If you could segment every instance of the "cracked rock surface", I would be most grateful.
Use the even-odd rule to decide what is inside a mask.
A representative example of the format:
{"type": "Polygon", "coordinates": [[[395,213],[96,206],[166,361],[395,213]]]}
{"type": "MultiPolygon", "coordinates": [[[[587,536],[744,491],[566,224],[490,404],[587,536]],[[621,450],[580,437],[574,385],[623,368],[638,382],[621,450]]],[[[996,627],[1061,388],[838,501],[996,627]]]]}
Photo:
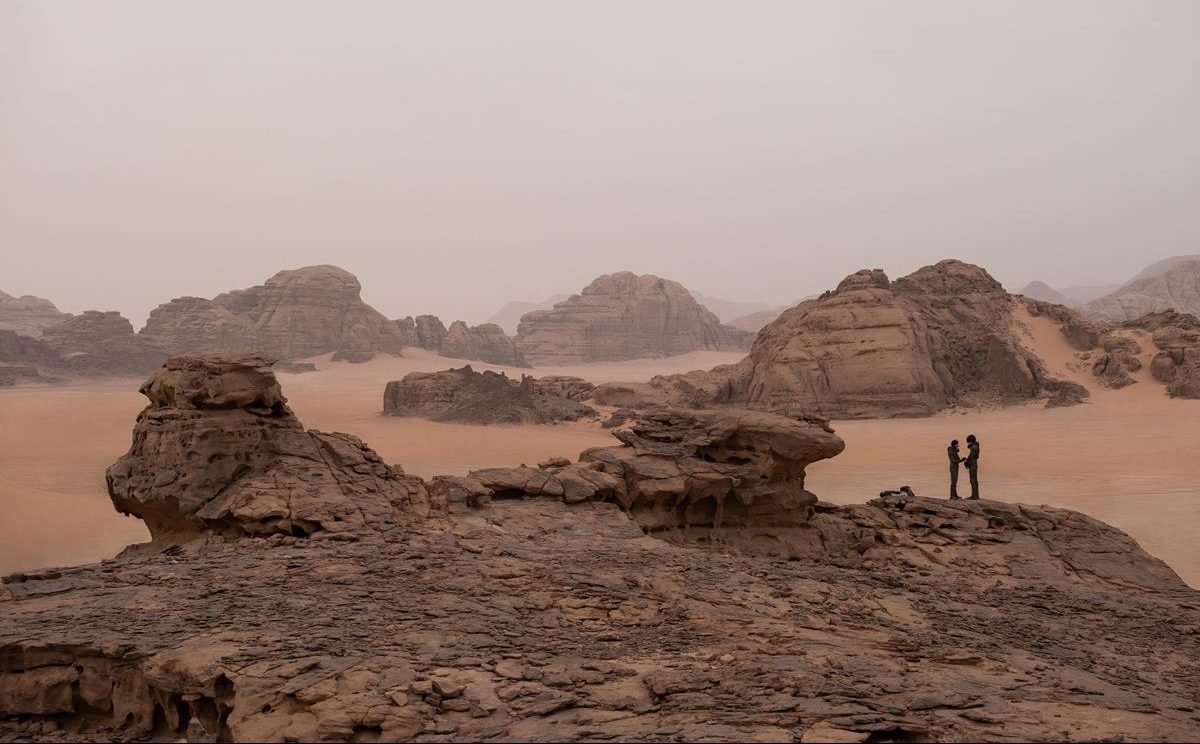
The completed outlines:
{"type": "Polygon", "coordinates": [[[840,452],[842,441],[821,425],[757,411],[656,411],[620,430],[620,445],[588,451],[576,464],[561,460],[422,481],[372,459],[353,437],[303,431],[262,359],[186,357],[151,379],[131,452],[116,466],[132,500],[189,522],[190,530],[161,530],[151,547],[94,565],[8,576],[0,587],[0,741],[597,741],[1067,741],[1071,740],[1186,741],[1200,737],[1200,595],[1121,531],[1073,511],[984,501],[947,501],[890,496],[847,508],[822,502],[804,488],[804,465],[840,452]],[[216,520],[198,514],[226,497],[198,499],[210,484],[175,451],[200,451],[200,463],[242,458],[221,493],[290,495],[320,511],[360,516],[311,530],[257,529],[296,518],[229,511],[216,520]],[[151,441],[203,430],[208,436],[155,449],[151,441]],[[191,482],[154,483],[174,469],[191,482]]]}

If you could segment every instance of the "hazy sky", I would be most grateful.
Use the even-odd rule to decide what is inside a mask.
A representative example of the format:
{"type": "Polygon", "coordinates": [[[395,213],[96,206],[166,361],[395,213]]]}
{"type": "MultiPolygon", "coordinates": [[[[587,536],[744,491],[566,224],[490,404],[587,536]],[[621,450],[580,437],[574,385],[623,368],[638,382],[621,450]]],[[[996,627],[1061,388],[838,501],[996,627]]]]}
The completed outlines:
{"type": "Polygon", "coordinates": [[[66,310],[119,309],[139,324],[151,307],[176,295],[211,295],[260,282],[280,268],[335,262],[361,277],[365,299],[392,317],[423,312],[478,322],[506,301],[575,291],[597,274],[623,269],[660,274],[718,298],[783,302],[826,289],[856,268],[881,266],[894,276],[948,256],[980,263],[1012,289],[1036,277],[1058,285],[1120,281],[1160,256],[1200,252],[1200,2],[789,1],[403,2],[28,2],[0,2],[0,290],[49,297],[66,310]]]}

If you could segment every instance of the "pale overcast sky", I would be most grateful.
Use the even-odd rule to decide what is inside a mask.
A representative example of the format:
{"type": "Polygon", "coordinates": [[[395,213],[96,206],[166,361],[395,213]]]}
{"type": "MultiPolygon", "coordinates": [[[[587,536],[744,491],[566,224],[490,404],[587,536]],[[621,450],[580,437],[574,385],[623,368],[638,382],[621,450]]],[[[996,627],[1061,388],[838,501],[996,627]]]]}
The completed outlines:
{"type": "Polygon", "coordinates": [[[119,309],[139,324],[151,307],[176,295],[211,295],[257,283],[281,268],[333,262],[360,276],[366,300],[393,317],[422,312],[479,322],[506,301],[576,291],[597,274],[623,269],[661,274],[709,296],[781,303],[825,289],[856,268],[881,266],[894,276],[948,256],[978,262],[1014,290],[1035,277],[1057,285],[1120,281],[1159,257],[1200,251],[1200,7],[1196,1],[754,1],[213,2],[33,2],[6,0],[0,4],[0,290],[49,297],[66,310],[119,309]]]}

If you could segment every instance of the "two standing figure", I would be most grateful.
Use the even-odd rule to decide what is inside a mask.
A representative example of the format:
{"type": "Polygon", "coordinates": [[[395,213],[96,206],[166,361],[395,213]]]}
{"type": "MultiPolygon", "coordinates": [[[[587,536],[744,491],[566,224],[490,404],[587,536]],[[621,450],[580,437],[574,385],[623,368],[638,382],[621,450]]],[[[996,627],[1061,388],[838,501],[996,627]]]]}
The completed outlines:
{"type": "Polygon", "coordinates": [[[966,459],[960,456],[958,440],[952,440],[947,450],[949,459],[950,479],[950,500],[958,500],[957,486],[960,463],[967,468],[971,487],[970,499],[979,499],[978,473],[980,452],[980,445],[974,434],[967,436],[968,452],[966,459]]]}

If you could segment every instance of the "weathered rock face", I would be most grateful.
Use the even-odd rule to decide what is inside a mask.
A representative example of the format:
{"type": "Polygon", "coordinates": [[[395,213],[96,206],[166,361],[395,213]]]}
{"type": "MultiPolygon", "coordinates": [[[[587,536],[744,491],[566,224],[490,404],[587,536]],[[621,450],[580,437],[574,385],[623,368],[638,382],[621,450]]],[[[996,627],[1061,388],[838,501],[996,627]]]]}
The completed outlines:
{"type": "Polygon", "coordinates": [[[613,432],[625,447],[591,449],[582,454],[580,462],[596,464],[601,472],[617,476],[622,484],[617,501],[649,532],[671,531],[700,532],[708,538],[721,528],[745,530],[768,528],[774,531],[808,524],[816,498],[804,488],[805,468],[812,463],[835,456],[844,449],[844,442],[823,424],[795,420],[764,412],[667,409],[643,414],[629,428],[613,432]]]}
{"type": "Polygon", "coordinates": [[[1124,285],[1112,293],[1084,304],[1082,310],[1088,316],[1114,323],[1133,320],[1147,314],[1168,310],[1200,315],[1200,257],[1180,257],[1157,268],[1153,267],[1138,278],[1124,285]]]}
{"type": "Polygon", "coordinates": [[[129,320],[115,311],[102,312],[89,310],[45,329],[42,334],[42,340],[63,358],[60,365],[79,375],[144,375],[162,364],[167,355],[155,341],[135,334],[129,320]]]}
{"type": "Polygon", "coordinates": [[[410,523],[423,484],[383,465],[352,437],[302,432],[263,359],[177,358],[143,387],[152,404],[139,416],[133,449],[109,472],[115,501],[166,519],[171,540],[179,520],[235,538],[270,530],[268,539],[197,540],[92,566],[5,577],[0,596],[0,740],[384,741],[615,740],[887,741],[1192,740],[1200,723],[1200,595],[1118,530],[1071,511],[999,503],[887,497],[847,508],[819,502],[803,487],[805,465],[840,452],[843,443],[823,426],[761,412],[663,411],[645,414],[621,435],[622,446],[589,450],[581,460],[433,478],[427,489],[442,518],[410,523]],[[312,517],[322,525],[306,539],[282,523],[307,525],[312,517]],[[311,506],[311,517],[293,518],[297,500],[311,506]]]}
{"type": "Polygon", "coordinates": [[[23,335],[14,331],[0,330],[0,364],[41,368],[52,368],[61,366],[62,362],[61,357],[47,344],[43,340],[23,335]]]}
{"type": "Polygon", "coordinates": [[[293,359],[334,352],[353,362],[369,358],[375,352],[398,354],[405,340],[400,327],[360,300],[361,285],[353,275],[337,267],[324,265],[279,272],[259,286],[224,293],[210,301],[193,297],[179,298],[152,311],[142,335],[154,340],[172,353],[237,349],[248,349],[277,358],[293,359]]]}
{"type": "Polygon", "coordinates": [[[1020,344],[1012,330],[1012,301],[1003,288],[980,267],[949,259],[892,282],[880,270],[863,270],[846,278],[835,290],[787,311],[761,332],[750,353],[732,377],[734,401],[751,407],[832,418],[851,418],[928,415],[952,405],[982,405],[1019,402],[1045,395],[1058,384],[1045,378],[1040,361],[1020,344]]]}
{"type": "Polygon", "coordinates": [[[1164,311],[1144,316],[1125,325],[1152,331],[1153,342],[1158,351],[1150,363],[1150,372],[1153,377],[1166,385],[1168,396],[1195,399],[1200,398],[1200,321],[1194,315],[1172,311],[1164,311]]]}
{"type": "Polygon", "coordinates": [[[581,292],[547,310],[532,311],[521,318],[516,339],[517,348],[534,366],[669,356],[700,350],[732,350],[746,348],[754,334],[720,324],[716,316],[697,303],[693,296],[680,284],[654,276],[621,272],[599,277],[581,292]]]}
{"type": "Polygon", "coordinates": [[[236,357],[192,355],[174,357],[140,389],[150,402],[137,418],[131,450],[107,471],[108,492],[119,512],[143,518],[155,540],[184,539],[208,531],[230,536],[277,533],[295,535],[343,533],[396,526],[420,512],[427,502],[421,480],[405,476],[402,470],[384,464],[378,455],[353,435],[306,431],[287,405],[267,360],[257,356],[236,357]]]}
{"type": "Polygon", "coordinates": [[[37,338],[45,328],[59,323],[71,317],[69,313],[60,312],[54,304],[48,300],[30,295],[14,297],[0,290],[0,331],[13,331],[22,335],[37,338]]]}
{"type": "Polygon", "coordinates": [[[388,382],[384,395],[384,415],[413,416],[446,422],[450,421],[479,424],[543,424],[594,417],[596,411],[578,401],[582,390],[590,389],[590,384],[578,378],[549,378],[544,382],[525,376],[519,381],[508,378],[505,374],[488,371],[476,372],[469,365],[462,368],[430,373],[413,372],[401,380],[388,382]]]}
{"type": "Polygon", "coordinates": [[[529,366],[515,346],[514,340],[507,336],[498,325],[488,323],[469,327],[462,321],[456,321],[449,327],[439,352],[444,356],[510,366],[525,367],[529,366]]]}

